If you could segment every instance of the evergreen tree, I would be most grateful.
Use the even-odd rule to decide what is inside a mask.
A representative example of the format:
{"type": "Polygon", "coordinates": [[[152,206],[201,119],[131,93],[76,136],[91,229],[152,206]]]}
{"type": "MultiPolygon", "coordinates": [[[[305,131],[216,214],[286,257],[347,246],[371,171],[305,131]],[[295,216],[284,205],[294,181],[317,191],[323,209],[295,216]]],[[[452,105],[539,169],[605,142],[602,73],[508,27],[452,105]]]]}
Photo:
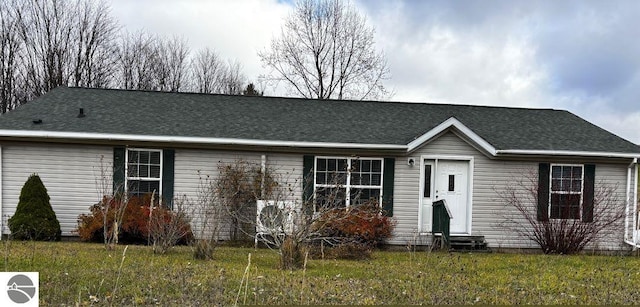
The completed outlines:
{"type": "Polygon", "coordinates": [[[246,88],[247,89],[243,90],[243,95],[248,96],[263,96],[264,92],[258,91],[255,87],[253,83],[249,83],[246,88]]]}
{"type": "Polygon", "coordinates": [[[22,188],[15,214],[9,220],[9,227],[14,238],[24,240],[59,240],[61,233],[60,225],[50,203],[50,198],[44,185],[40,178],[37,174],[32,174],[28,179],[22,188]]]}

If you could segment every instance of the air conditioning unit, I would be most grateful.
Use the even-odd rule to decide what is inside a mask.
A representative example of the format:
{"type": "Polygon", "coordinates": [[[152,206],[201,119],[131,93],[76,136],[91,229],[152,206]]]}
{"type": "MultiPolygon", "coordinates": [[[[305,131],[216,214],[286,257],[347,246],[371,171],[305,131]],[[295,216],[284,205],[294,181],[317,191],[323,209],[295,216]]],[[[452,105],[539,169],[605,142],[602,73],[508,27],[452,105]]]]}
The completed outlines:
{"type": "Polygon", "coordinates": [[[257,203],[256,230],[256,234],[261,235],[269,234],[267,235],[283,234],[287,232],[291,232],[292,222],[291,220],[292,204],[284,201],[258,200],[257,203]]]}

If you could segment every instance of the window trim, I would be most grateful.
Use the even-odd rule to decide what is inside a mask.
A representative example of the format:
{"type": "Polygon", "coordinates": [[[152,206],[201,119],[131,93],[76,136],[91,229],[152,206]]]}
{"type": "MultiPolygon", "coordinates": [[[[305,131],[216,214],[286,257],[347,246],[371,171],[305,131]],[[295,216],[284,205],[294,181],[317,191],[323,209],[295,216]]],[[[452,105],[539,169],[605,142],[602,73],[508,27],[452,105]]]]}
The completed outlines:
{"type": "Polygon", "coordinates": [[[571,220],[573,218],[552,217],[552,202],[553,194],[560,195],[580,195],[579,207],[578,218],[572,220],[582,220],[583,214],[584,195],[585,173],[585,164],[557,163],[549,163],[549,187],[548,210],[548,219],[561,220],[567,219],[571,220]],[[554,191],[553,186],[553,167],[581,167],[581,181],[580,192],[568,191],[554,191]]]}
{"type": "Polygon", "coordinates": [[[131,147],[127,147],[125,150],[124,173],[125,184],[124,189],[126,194],[129,195],[129,181],[155,181],[159,182],[158,186],[160,190],[156,192],[156,197],[162,198],[163,184],[163,179],[164,155],[162,149],[146,148],[131,147]],[[148,177],[141,177],[139,176],[135,177],[129,176],[129,151],[146,152],[158,152],[160,156],[160,165],[159,176],[158,178],[148,177]]]}
{"type": "Polygon", "coordinates": [[[313,173],[313,189],[314,211],[317,211],[315,203],[317,195],[317,188],[345,188],[345,208],[351,207],[351,189],[379,189],[378,205],[382,207],[384,183],[384,158],[379,157],[337,156],[314,156],[313,173]],[[321,184],[317,183],[318,159],[347,159],[347,165],[345,185],[325,184],[321,184]],[[380,161],[380,185],[351,185],[352,162],[357,160],[361,160],[380,161]]]}

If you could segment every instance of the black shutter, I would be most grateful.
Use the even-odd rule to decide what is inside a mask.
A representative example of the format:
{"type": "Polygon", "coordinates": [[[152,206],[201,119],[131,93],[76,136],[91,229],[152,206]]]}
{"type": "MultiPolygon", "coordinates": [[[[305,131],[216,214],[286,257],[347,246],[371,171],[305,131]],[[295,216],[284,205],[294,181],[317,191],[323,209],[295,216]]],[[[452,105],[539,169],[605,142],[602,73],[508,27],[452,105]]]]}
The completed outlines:
{"type": "Polygon", "coordinates": [[[163,205],[168,208],[172,208],[173,203],[174,189],[174,171],[175,149],[164,149],[163,152],[162,178],[162,197],[163,205]]]}
{"type": "Polygon", "coordinates": [[[313,203],[314,197],[313,193],[314,185],[314,172],[313,170],[315,162],[315,156],[311,155],[303,155],[303,176],[302,180],[303,192],[303,205],[305,208],[307,213],[313,213],[313,203]]]}
{"type": "Polygon", "coordinates": [[[549,218],[549,192],[550,187],[549,183],[550,171],[550,163],[539,163],[539,169],[538,192],[537,217],[538,221],[547,221],[549,218]]]}
{"type": "Polygon", "coordinates": [[[395,158],[385,158],[384,161],[383,187],[383,192],[382,207],[385,215],[391,217],[393,216],[393,204],[394,182],[395,162],[395,158]]]}
{"type": "Polygon", "coordinates": [[[113,164],[113,195],[120,195],[124,193],[125,189],[125,159],[126,149],[123,147],[114,147],[113,164]]]}
{"type": "Polygon", "coordinates": [[[595,164],[584,164],[583,198],[582,222],[593,222],[594,200],[595,173],[595,164]]]}

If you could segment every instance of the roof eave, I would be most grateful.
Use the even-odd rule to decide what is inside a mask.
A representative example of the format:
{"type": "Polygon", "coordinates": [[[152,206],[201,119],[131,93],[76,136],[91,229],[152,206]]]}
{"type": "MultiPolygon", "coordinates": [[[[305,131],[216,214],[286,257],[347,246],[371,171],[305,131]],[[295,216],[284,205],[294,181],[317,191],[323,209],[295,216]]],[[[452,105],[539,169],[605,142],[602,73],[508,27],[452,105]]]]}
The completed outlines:
{"type": "Polygon", "coordinates": [[[259,146],[271,147],[320,148],[351,149],[382,150],[399,151],[406,151],[407,145],[387,144],[342,143],[334,142],[309,142],[266,140],[228,138],[192,137],[174,136],[148,135],[113,134],[99,133],[71,132],[41,131],[9,130],[0,130],[0,136],[14,138],[32,138],[49,139],[72,140],[119,141],[153,142],[187,144],[220,145],[259,146]]]}
{"type": "Polygon", "coordinates": [[[565,156],[588,157],[613,158],[640,158],[640,153],[608,152],[586,151],[549,150],[512,149],[497,149],[454,117],[451,117],[437,126],[414,140],[407,145],[407,150],[409,153],[417,149],[435,138],[448,129],[454,128],[467,139],[475,144],[477,148],[484,150],[490,157],[511,156],[565,156]]]}
{"type": "Polygon", "coordinates": [[[493,157],[520,156],[567,156],[617,158],[640,158],[640,153],[601,152],[587,151],[547,150],[496,149],[486,141],[456,119],[452,117],[442,123],[433,129],[406,145],[390,144],[373,144],[329,142],[304,142],[225,138],[191,137],[152,135],[108,134],[102,133],[66,132],[23,130],[0,130],[0,137],[15,138],[30,138],[59,140],[96,141],[150,142],[165,143],[216,145],[259,146],[278,148],[310,148],[356,150],[370,150],[403,152],[410,153],[448,129],[454,127],[467,138],[493,157]]]}
{"type": "Polygon", "coordinates": [[[540,156],[566,156],[589,157],[614,158],[627,158],[631,159],[636,158],[640,158],[640,153],[632,153],[610,152],[582,151],[554,150],[529,150],[511,149],[506,150],[497,150],[497,156],[533,156],[531,155],[540,156]]]}

